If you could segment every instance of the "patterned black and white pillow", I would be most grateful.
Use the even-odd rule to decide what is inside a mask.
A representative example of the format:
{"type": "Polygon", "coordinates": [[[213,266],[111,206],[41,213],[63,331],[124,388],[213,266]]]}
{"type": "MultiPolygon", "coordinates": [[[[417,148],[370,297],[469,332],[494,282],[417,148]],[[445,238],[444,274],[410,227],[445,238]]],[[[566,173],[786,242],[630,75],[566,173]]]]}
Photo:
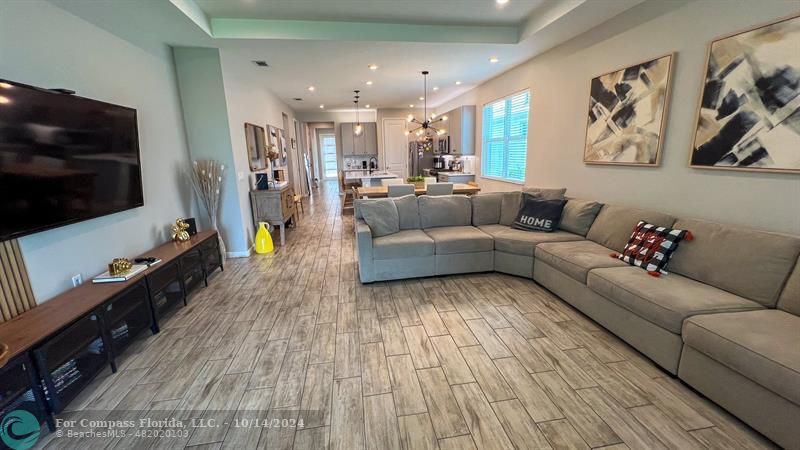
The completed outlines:
{"type": "Polygon", "coordinates": [[[622,253],[612,255],[631,265],[643,268],[651,275],[656,276],[667,274],[666,267],[672,255],[682,240],[691,241],[693,237],[690,231],[657,226],[643,221],[639,221],[622,253]]]}

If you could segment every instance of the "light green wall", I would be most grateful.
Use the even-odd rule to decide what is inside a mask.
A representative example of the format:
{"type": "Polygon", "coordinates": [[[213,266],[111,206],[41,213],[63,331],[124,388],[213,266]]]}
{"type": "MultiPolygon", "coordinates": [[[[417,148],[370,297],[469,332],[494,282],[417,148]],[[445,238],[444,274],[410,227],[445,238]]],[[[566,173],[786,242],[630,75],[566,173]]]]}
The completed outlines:
{"type": "MultiPolygon", "coordinates": [[[[219,227],[229,253],[237,254],[246,253],[249,248],[239,196],[242,195],[239,190],[228,119],[228,110],[224,91],[219,51],[215,48],[175,47],[173,51],[187,137],[192,160],[213,159],[225,165],[221,201],[219,227]]],[[[199,217],[207,217],[203,209],[199,217]]]]}

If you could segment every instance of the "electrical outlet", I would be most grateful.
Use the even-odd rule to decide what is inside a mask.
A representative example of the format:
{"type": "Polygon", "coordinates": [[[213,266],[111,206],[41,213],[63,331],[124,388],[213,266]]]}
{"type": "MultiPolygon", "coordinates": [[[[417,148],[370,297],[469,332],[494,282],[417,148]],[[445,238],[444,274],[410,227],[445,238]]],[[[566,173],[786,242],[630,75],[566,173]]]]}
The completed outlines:
{"type": "Polygon", "coordinates": [[[73,287],[77,287],[83,283],[82,277],[81,274],[77,274],[72,277],[72,283],[73,287]]]}

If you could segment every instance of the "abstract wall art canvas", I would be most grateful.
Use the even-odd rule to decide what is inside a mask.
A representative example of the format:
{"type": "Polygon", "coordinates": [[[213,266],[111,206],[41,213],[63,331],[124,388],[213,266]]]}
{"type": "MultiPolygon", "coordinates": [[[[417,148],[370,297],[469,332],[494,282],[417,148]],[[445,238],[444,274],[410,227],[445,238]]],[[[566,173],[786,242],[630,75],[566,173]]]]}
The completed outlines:
{"type": "Polygon", "coordinates": [[[800,16],[791,18],[715,40],[710,45],[702,94],[700,99],[690,155],[690,166],[700,168],[787,172],[800,172],[800,16]]]}
{"type": "Polygon", "coordinates": [[[591,80],[589,113],[584,153],[584,162],[588,164],[608,164],[646,166],[657,166],[660,162],[661,150],[668,105],[673,54],[669,54],[602,75],[591,80]]]}

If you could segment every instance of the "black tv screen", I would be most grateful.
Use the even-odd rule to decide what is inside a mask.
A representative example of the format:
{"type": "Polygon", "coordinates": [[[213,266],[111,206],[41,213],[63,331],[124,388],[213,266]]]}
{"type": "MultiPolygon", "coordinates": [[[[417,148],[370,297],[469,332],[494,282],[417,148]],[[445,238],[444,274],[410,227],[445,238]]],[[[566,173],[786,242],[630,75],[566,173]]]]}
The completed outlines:
{"type": "Polygon", "coordinates": [[[0,241],[5,240],[142,206],[143,199],[136,110],[121,106],[38,88],[0,79],[0,241]]]}

